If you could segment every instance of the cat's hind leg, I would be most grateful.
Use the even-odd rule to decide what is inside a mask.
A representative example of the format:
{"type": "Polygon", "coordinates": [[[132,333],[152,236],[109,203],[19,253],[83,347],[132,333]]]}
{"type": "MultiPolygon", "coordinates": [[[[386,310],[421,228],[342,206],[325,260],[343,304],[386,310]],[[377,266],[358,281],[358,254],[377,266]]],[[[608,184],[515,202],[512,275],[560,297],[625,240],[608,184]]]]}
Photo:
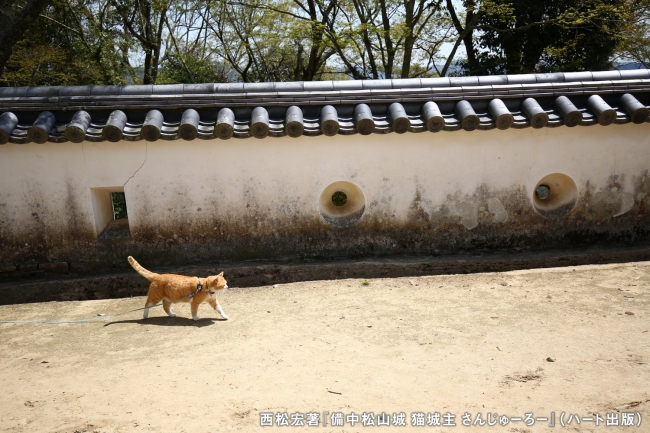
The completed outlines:
{"type": "Polygon", "coordinates": [[[148,318],[149,310],[152,307],[156,305],[156,303],[155,302],[151,302],[150,303],[149,298],[145,304],[145,306],[143,314],[143,319],[147,319],[148,318]]]}
{"type": "Polygon", "coordinates": [[[150,287],[143,314],[143,319],[148,319],[149,309],[154,306],[159,302],[162,300],[159,296],[156,296],[155,291],[150,287]]]}
{"type": "Polygon", "coordinates": [[[210,299],[209,303],[213,308],[214,310],[219,312],[219,313],[223,318],[227,320],[229,319],[228,317],[223,310],[221,306],[216,299],[210,299]]]}
{"type": "Polygon", "coordinates": [[[177,317],[177,316],[171,309],[171,302],[167,300],[163,300],[163,308],[166,313],[172,318],[177,317]]]}

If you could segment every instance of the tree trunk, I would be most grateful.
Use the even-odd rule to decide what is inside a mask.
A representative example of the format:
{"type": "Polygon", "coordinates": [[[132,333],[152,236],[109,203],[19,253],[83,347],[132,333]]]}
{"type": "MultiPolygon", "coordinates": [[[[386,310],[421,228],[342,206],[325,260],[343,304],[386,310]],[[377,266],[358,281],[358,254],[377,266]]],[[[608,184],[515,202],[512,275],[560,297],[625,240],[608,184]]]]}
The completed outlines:
{"type": "Polygon", "coordinates": [[[412,36],[406,36],[404,44],[404,56],[402,69],[401,74],[401,78],[409,78],[410,74],[410,68],[412,59],[412,55],[413,47],[416,39],[412,36]]]}
{"type": "MultiPolygon", "coordinates": [[[[312,23],[311,28],[312,45],[309,53],[309,57],[305,68],[302,68],[302,48],[299,52],[298,66],[302,69],[300,79],[306,81],[312,81],[320,68],[320,63],[319,61],[322,55],[322,43],[324,31],[324,28],[319,25],[318,16],[315,1],[311,0],[308,2],[310,18],[312,23]]],[[[327,21],[327,16],[324,16],[320,23],[323,24],[327,21]]]]}
{"type": "Polygon", "coordinates": [[[395,54],[396,49],[394,47],[393,42],[391,38],[391,26],[390,19],[388,15],[387,5],[385,0],[380,1],[381,10],[382,22],[384,33],[384,42],[386,49],[386,55],[384,67],[384,78],[388,79],[392,78],[393,69],[395,54]]]}
{"type": "Polygon", "coordinates": [[[404,52],[401,75],[401,78],[409,78],[413,47],[415,43],[414,27],[415,27],[417,21],[414,17],[414,12],[415,0],[404,1],[405,11],[405,25],[409,32],[405,37],[404,42],[404,52]]]}
{"type": "MultiPolygon", "coordinates": [[[[469,75],[478,75],[480,71],[476,60],[475,49],[473,43],[473,28],[477,20],[476,16],[472,10],[467,12],[466,18],[465,29],[467,29],[467,32],[463,40],[466,49],[467,57],[467,61],[469,69],[469,75]]],[[[471,4],[473,5],[473,1],[471,4]]]]}
{"type": "Polygon", "coordinates": [[[143,78],[143,84],[153,84],[152,75],[152,54],[151,49],[145,49],[144,71],[143,78]]]}
{"type": "MultiPolygon", "coordinates": [[[[473,12],[475,4],[474,0],[467,1],[466,6],[467,15],[466,13],[465,27],[463,28],[453,6],[452,0],[446,0],[448,10],[452,19],[452,22],[459,35],[459,40],[462,40],[466,48],[468,62],[469,74],[472,75],[477,73],[478,69],[473,41],[473,33],[474,27],[478,21],[478,16],[473,12]]],[[[451,59],[448,60],[443,70],[446,75],[451,59]]],[[[454,49],[454,55],[458,45],[458,41],[454,49]]]]}

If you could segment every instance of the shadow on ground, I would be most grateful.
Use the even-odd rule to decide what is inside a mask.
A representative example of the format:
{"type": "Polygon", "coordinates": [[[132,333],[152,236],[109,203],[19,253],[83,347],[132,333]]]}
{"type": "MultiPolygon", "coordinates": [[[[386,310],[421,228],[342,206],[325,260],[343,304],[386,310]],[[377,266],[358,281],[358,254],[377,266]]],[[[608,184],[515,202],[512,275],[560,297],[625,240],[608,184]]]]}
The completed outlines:
{"type": "Polygon", "coordinates": [[[214,322],[226,321],[226,319],[211,318],[194,321],[193,319],[178,317],[174,318],[166,317],[155,317],[157,318],[121,320],[104,323],[104,327],[116,324],[125,324],[129,323],[141,325],[166,326],[167,327],[178,327],[182,326],[191,327],[204,327],[214,325],[214,322]]]}

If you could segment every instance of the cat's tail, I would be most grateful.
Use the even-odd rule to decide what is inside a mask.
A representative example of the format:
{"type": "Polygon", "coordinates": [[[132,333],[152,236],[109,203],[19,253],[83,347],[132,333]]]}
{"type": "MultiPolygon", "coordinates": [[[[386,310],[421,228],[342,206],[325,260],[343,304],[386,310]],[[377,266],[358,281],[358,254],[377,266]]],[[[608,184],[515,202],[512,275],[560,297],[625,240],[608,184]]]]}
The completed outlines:
{"type": "Polygon", "coordinates": [[[158,274],[149,271],[140,265],[133,257],[129,256],[128,260],[131,266],[141,275],[147,279],[151,281],[152,279],[158,275],[158,274]]]}

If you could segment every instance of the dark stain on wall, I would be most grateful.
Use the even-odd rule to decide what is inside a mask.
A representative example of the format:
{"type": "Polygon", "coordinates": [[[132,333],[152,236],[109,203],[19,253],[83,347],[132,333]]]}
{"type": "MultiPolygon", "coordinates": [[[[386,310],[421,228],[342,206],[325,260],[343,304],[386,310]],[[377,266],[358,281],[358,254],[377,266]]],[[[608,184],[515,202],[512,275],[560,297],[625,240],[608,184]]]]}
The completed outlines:
{"type": "MultiPolygon", "coordinates": [[[[467,252],[475,254],[498,251],[544,250],[549,248],[580,247],[602,243],[635,243],[650,240],[650,218],[645,211],[650,195],[650,179],[647,171],[633,178],[634,192],[621,192],[622,176],[612,176],[604,190],[598,192],[589,184],[579,186],[580,193],[575,208],[561,218],[548,219],[536,212],[527,191],[519,186],[493,192],[485,185],[478,186],[473,194],[450,193],[444,203],[429,203],[423,200],[420,187],[415,189],[407,217],[401,221],[393,215],[390,197],[379,198],[366,207],[366,213],[354,226],[337,227],[327,223],[316,210],[311,215],[296,208],[303,206],[298,198],[281,203],[273,213],[259,205],[252,188],[248,186],[243,197],[248,206],[246,214],[227,213],[221,218],[210,218],[221,205],[217,195],[214,203],[198,210],[189,197],[183,197],[168,207],[168,216],[149,214],[135,223],[131,220],[131,237],[97,240],[94,226],[80,217],[82,205],[70,180],[67,185],[65,200],[70,212],[65,224],[57,227],[47,223],[47,211],[35,193],[29,196],[28,204],[35,214],[20,233],[10,233],[0,225],[0,269],[35,262],[66,262],[71,274],[98,274],[130,269],[125,257],[132,255],[148,266],[164,266],[213,263],[242,262],[248,260],[328,260],[344,258],[382,257],[406,255],[443,255],[467,252]]],[[[1,217],[12,217],[8,208],[0,207],[1,217]]],[[[145,195],[143,206],[146,211],[151,205],[145,195]]],[[[0,272],[0,279],[12,273],[0,272]]],[[[179,189],[173,195],[183,194],[179,189]]]]}

